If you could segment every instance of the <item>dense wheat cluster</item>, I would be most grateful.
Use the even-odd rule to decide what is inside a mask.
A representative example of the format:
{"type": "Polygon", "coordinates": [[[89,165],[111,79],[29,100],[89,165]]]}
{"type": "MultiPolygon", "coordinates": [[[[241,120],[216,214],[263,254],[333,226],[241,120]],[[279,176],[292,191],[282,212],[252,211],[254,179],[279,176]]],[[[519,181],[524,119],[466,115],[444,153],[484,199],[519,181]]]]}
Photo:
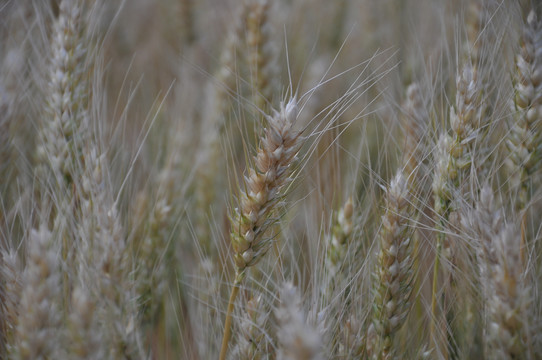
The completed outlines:
{"type": "Polygon", "coordinates": [[[356,359],[542,359],[542,165],[542,5],[536,0],[389,0],[200,0],[8,0],[0,2],[0,359],[270,359],[289,360],[356,359]]]}

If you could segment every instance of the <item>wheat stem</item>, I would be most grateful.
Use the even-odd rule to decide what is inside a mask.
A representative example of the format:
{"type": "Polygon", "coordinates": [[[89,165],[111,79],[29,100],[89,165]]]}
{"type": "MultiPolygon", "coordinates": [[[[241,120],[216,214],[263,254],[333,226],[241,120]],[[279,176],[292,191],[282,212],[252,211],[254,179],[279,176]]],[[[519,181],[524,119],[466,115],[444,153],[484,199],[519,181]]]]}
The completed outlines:
{"type": "Polygon", "coordinates": [[[227,354],[228,346],[232,331],[232,318],[234,307],[235,300],[238,294],[240,287],[242,278],[237,273],[236,278],[233,284],[228,304],[225,322],[224,328],[224,332],[219,359],[221,360],[225,360],[227,354]]]}

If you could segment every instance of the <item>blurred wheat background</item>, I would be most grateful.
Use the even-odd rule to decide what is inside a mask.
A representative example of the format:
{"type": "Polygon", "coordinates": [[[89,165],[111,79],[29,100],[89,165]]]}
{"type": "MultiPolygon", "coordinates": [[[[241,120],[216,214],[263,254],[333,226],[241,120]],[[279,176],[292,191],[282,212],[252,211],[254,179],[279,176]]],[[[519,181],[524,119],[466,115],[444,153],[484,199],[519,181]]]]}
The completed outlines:
{"type": "Polygon", "coordinates": [[[198,0],[0,0],[0,359],[542,359],[542,243],[542,5],[537,1],[447,0],[198,0]]]}

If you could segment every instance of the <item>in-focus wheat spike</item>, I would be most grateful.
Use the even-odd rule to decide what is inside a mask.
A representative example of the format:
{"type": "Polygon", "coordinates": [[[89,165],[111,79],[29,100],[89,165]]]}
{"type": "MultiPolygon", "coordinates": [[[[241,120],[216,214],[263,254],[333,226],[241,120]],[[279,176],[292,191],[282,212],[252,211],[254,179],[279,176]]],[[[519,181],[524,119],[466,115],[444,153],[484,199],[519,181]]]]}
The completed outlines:
{"type": "Polygon", "coordinates": [[[58,260],[59,256],[59,250],[55,235],[48,231],[46,227],[42,225],[38,230],[32,230],[27,243],[28,258],[22,278],[22,289],[21,298],[18,308],[18,315],[15,340],[13,345],[12,354],[16,359],[51,359],[58,358],[63,347],[62,336],[62,311],[60,307],[62,295],[60,265],[58,260]]]}
{"type": "Polygon", "coordinates": [[[270,9],[272,3],[268,0],[249,0],[248,6],[247,23],[247,39],[248,49],[247,53],[251,72],[251,76],[255,94],[253,98],[254,105],[259,109],[267,109],[266,103],[272,102],[278,87],[277,78],[279,74],[278,62],[277,58],[278,50],[274,44],[272,35],[273,29],[270,17],[271,16],[270,9]]]}
{"type": "Polygon", "coordinates": [[[236,269],[236,275],[230,298],[226,319],[224,336],[221,353],[221,360],[225,359],[231,328],[231,316],[233,305],[241,283],[249,267],[256,265],[270,248],[272,239],[265,237],[266,230],[277,220],[273,213],[282,195],[281,190],[289,182],[292,163],[299,149],[300,141],[300,133],[293,128],[298,115],[298,107],[297,102],[293,97],[286,104],[281,103],[280,111],[274,111],[273,115],[267,117],[267,125],[252,167],[247,168],[248,173],[245,177],[245,181],[240,190],[238,207],[234,209],[230,215],[231,229],[231,242],[234,252],[234,261],[236,269]]]}
{"type": "Polygon", "coordinates": [[[264,310],[262,296],[253,297],[247,301],[238,326],[240,335],[237,338],[237,344],[232,352],[234,359],[247,360],[256,360],[265,358],[269,351],[267,344],[266,333],[267,322],[269,314],[264,310]]]}
{"type": "Polygon", "coordinates": [[[368,349],[374,359],[389,359],[396,355],[396,351],[393,347],[394,339],[396,332],[404,323],[409,311],[411,303],[410,299],[413,264],[414,260],[412,251],[411,232],[409,224],[411,219],[410,210],[408,182],[400,170],[389,185],[386,197],[385,213],[382,217],[382,226],[379,233],[379,242],[380,248],[377,260],[377,267],[375,272],[374,287],[375,292],[373,321],[371,325],[371,337],[368,349]]]}
{"type": "Polygon", "coordinates": [[[88,92],[85,81],[86,71],[85,63],[86,49],[85,44],[82,40],[82,29],[81,8],[78,1],[63,0],[60,4],[58,17],[54,24],[51,47],[51,54],[52,58],[49,69],[49,80],[46,98],[46,115],[43,121],[37,153],[38,169],[41,175],[53,176],[54,186],[58,186],[62,189],[69,184],[79,153],[78,148],[79,144],[77,138],[80,125],[85,122],[87,96],[88,92]]]}
{"type": "Polygon", "coordinates": [[[508,161],[511,186],[517,192],[516,203],[517,209],[521,210],[525,208],[530,199],[532,183],[531,178],[533,172],[540,168],[540,163],[542,148],[541,134],[542,106],[542,23],[537,18],[535,12],[531,11],[528,16],[523,31],[520,51],[516,58],[516,65],[515,96],[514,101],[515,111],[506,142],[510,155],[508,161]]]}
{"type": "Polygon", "coordinates": [[[319,360],[323,359],[322,348],[322,340],[318,331],[307,324],[306,317],[302,305],[302,301],[297,289],[290,283],[285,283],[280,292],[280,304],[275,311],[275,315],[278,327],[276,330],[279,346],[277,358],[283,360],[319,360]]]}
{"type": "Polygon", "coordinates": [[[234,258],[237,271],[237,277],[243,277],[247,268],[255,265],[267,251],[271,244],[271,239],[267,239],[264,235],[269,226],[277,220],[272,215],[276,205],[282,196],[281,191],[284,185],[289,182],[292,163],[299,149],[300,139],[300,133],[293,128],[298,112],[298,107],[295,99],[291,99],[287,104],[281,104],[281,109],[267,118],[267,126],[252,167],[247,168],[248,173],[245,178],[245,182],[239,196],[239,207],[235,208],[231,215],[231,242],[235,253],[234,258]]]}
{"type": "Polygon", "coordinates": [[[531,301],[530,290],[523,265],[520,258],[520,233],[515,225],[505,223],[502,209],[496,206],[493,193],[490,187],[486,185],[482,188],[479,200],[476,204],[476,209],[464,223],[473,230],[478,238],[481,250],[479,254],[484,299],[487,303],[486,342],[486,349],[487,355],[493,358],[504,359],[532,358],[531,345],[529,305],[531,301]]]}

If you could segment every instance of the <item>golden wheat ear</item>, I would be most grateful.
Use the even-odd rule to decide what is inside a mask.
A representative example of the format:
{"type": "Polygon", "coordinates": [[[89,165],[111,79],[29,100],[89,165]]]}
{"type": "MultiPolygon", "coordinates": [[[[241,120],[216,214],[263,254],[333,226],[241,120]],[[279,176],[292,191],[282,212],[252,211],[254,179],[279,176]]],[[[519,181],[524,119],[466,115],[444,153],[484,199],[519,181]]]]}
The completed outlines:
{"type": "Polygon", "coordinates": [[[244,183],[239,191],[239,206],[233,209],[230,214],[231,232],[230,238],[234,254],[234,261],[236,269],[235,279],[229,303],[221,354],[221,359],[225,359],[229,339],[231,331],[231,314],[233,306],[239,287],[249,268],[256,265],[268,251],[272,243],[272,238],[266,236],[267,229],[276,221],[274,214],[277,205],[282,196],[285,185],[289,183],[292,164],[299,150],[300,142],[300,132],[293,129],[299,112],[296,99],[292,98],[286,103],[281,104],[280,110],[267,117],[267,127],[256,154],[253,159],[253,164],[247,168],[247,173],[244,183]]]}

